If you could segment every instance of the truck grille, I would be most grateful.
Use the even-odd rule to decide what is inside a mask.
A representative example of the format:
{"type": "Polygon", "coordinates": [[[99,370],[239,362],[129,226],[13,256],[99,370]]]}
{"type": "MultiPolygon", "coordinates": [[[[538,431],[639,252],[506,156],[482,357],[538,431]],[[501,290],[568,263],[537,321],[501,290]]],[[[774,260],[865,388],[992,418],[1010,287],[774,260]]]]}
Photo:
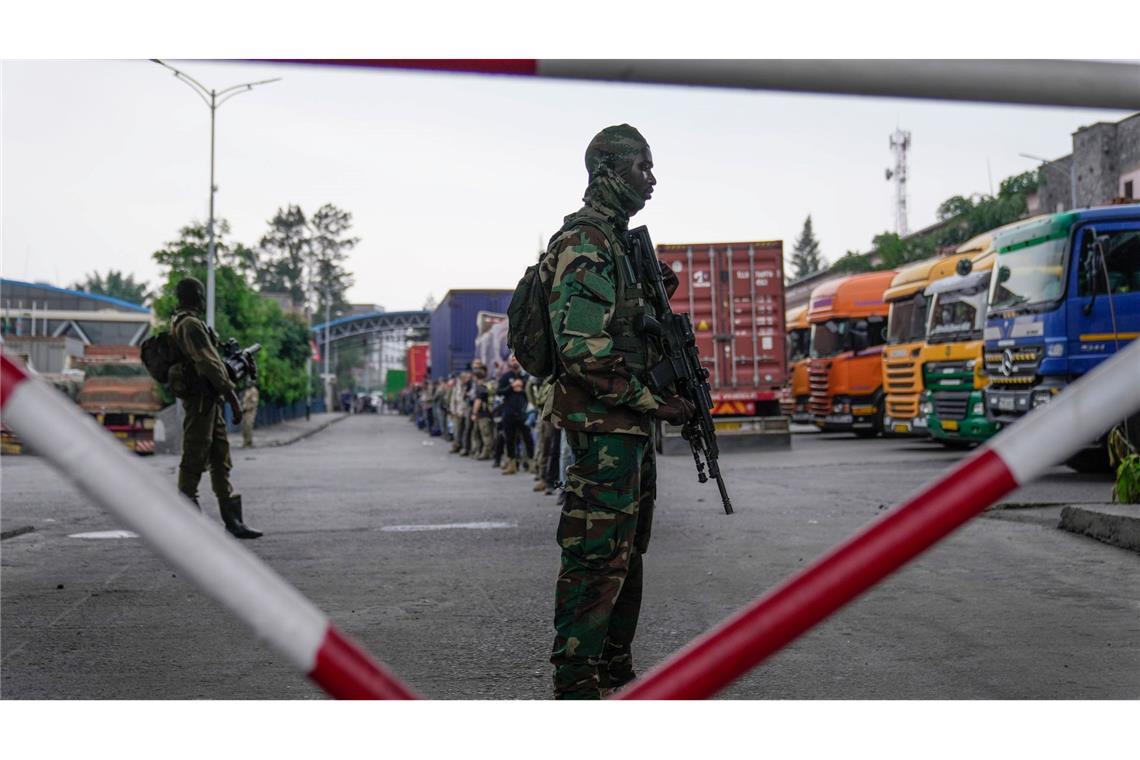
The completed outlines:
{"type": "Polygon", "coordinates": [[[1025,346],[998,352],[990,351],[985,354],[986,370],[992,384],[996,387],[1026,385],[1032,384],[1036,381],[1038,369],[1043,352],[1041,346],[1025,346]]]}
{"type": "Polygon", "coordinates": [[[885,365],[885,386],[888,394],[913,394],[918,393],[922,390],[919,380],[918,366],[916,361],[909,360],[886,360],[885,365]]]}
{"type": "Polygon", "coordinates": [[[810,408],[811,413],[818,421],[822,421],[830,412],[831,408],[828,386],[828,382],[832,361],[827,359],[812,359],[809,366],[810,408]]]}
{"type": "Polygon", "coordinates": [[[945,420],[962,420],[966,418],[969,404],[970,391],[938,391],[933,394],[934,411],[939,418],[945,420]]]}
{"type": "Polygon", "coordinates": [[[965,361],[951,361],[947,362],[932,362],[927,365],[927,375],[932,381],[937,379],[938,376],[945,375],[960,375],[958,374],[972,375],[972,370],[967,368],[965,361]]]}
{"type": "Polygon", "coordinates": [[[919,396],[914,394],[903,396],[888,396],[887,403],[887,412],[889,417],[903,419],[912,419],[918,416],[919,408],[919,396]]]}

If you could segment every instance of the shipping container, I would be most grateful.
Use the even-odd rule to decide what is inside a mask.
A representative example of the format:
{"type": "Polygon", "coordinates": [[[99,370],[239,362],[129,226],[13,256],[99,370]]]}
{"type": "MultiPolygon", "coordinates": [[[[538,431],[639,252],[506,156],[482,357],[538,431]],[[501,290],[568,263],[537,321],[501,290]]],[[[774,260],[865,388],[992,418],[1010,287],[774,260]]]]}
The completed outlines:
{"type": "Polygon", "coordinates": [[[409,344],[406,354],[406,361],[407,383],[413,386],[423,383],[427,376],[429,363],[430,344],[426,342],[420,342],[409,344]]]}
{"type": "Polygon", "coordinates": [[[393,398],[408,385],[408,372],[403,369],[388,369],[385,378],[385,396],[389,398],[393,398]]]}
{"type": "Polygon", "coordinates": [[[430,337],[431,345],[431,378],[436,379],[445,378],[451,373],[466,369],[474,357],[478,330],[478,316],[480,312],[506,313],[513,290],[450,290],[444,297],[432,316],[430,337]]]}
{"type": "Polygon", "coordinates": [[[670,303],[675,311],[689,313],[703,365],[708,371],[718,430],[729,435],[773,434],[764,444],[786,445],[788,438],[787,418],[782,414],[778,397],[787,379],[783,254],[782,241],[743,242],[657,245],[658,258],[675,272],[680,284],[670,303]]]}
{"type": "Polygon", "coordinates": [[[714,414],[755,415],[767,409],[778,414],[778,393],[786,379],[782,241],[657,246],[658,257],[677,274],[680,284],[670,303],[676,312],[689,312],[702,361],[708,370],[716,408],[714,414]]]}

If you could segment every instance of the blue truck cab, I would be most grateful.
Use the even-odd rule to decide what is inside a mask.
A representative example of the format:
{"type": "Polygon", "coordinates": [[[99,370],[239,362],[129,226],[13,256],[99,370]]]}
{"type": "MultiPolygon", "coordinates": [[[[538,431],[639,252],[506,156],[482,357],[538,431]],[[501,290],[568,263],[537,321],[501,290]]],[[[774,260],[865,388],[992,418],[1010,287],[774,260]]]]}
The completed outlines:
{"type": "MultiPolygon", "coordinates": [[[[986,417],[1002,426],[1012,424],[1029,411],[1050,401],[1054,395],[1140,335],[1140,205],[1131,204],[1058,213],[998,234],[993,242],[998,255],[991,279],[985,331],[985,368],[991,382],[984,392],[986,417]]],[[[1103,438],[1068,462],[1072,468],[1083,471],[1105,469],[1108,461],[1103,438]]]]}

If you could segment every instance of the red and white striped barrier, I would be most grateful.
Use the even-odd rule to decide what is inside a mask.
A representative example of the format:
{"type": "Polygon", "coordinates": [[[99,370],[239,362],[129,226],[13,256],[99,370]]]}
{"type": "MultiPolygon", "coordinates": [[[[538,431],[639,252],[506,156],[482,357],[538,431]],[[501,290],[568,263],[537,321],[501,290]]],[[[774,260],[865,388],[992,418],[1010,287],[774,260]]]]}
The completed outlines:
{"type": "Polygon", "coordinates": [[[164,559],[251,628],[256,635],[270,645],[333,697],[344,699],[408,699],[416,696],[361,648],[338,631],[319,609],[250,552],[194,508],[170,482],[145,465],[115,438],[61,394],[4,356],[0,358],[0,403],[5,425],[86,493],[150,545],[164,559]]]}
{"type": "Polygon", "coordinates": [[[293,62],[523,76],[551,78],[786,91],[1050,105],[1134,110],[1140,107],[1140,67],[1132,63],[1068,60],[877,60],[809,59],[763,60],[613,59],[330,59],[293,62]]]}
{"type": "MultiPolygon", "coordinates": [[[[880,520],[691,644],[617,695],[621,699],[696,699],[710,697],[1011,491],[1062,462],[1116,422],[1140,409],[1140,343],[1138,339],[1044,406],[1036,410],[880,520]]],[[[324,615],[297,591],[191,507],[170,484],[135,459],[85,413],[3,356],[0,374],[0,404],[6,424],[213,598],[222,604],[329,693],[338,698],[415,698],[411,691],[333,627],[324,615]]]]}
{"type": "Polygon", "coordinates": [[[1140,410],[1140,340],[1135,341],[1063,392],[1004,431],[948,472],[866,529],[687,646],[616,696],[621,699],[700,699],[710,697],[1007,494],[1070,457],[1116,423],[1140,410]]]}

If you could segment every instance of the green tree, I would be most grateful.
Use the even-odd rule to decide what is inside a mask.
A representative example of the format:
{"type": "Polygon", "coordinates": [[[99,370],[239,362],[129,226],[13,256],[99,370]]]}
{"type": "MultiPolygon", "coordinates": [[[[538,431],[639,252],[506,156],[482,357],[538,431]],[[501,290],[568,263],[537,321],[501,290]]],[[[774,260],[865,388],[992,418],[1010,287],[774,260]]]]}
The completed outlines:
{"type": "Polygon", "coordinates": [[[826,261],[820,253],[819,244],[814,235],[811,216],[807,215],[800,235],[794,244],[793,249],[792,264],[794,268],[794,279],[797,280],[819,271],[826,266],[826,261]]]}
{"type": "MultiPolygon", "coordinates": [[[[205,223],[194,221],[180,229],[177,238],[164,244],[164,248],[160,249],[152,254],[152,258],[162,267],[184,271],[197,268],[205,271],[207,267],[208,249],[208,233],[205,223]]],[[[257,270],[258,261],[256,252],[241,243],[230,244],[227,238],[230,232],[230,226],[227,220],[221,219],[215,221],[215,265],[225,265],[235,269],[247,277],[257,270]]]]}
{"type": "Polygon", "coordinates": [[[287,293],[294,306],[322,318],[327,294],[333,316],[340,316],[348,311],[347,291],[353,284],[352,274],[345,268],[348,254],[360,239],[348,235],[352,222],[352,214],[331,204],[324,204],[310,217],[296,204],[278,210],[269,223],[269,229],[259,242],[262,267],[258,274],[258,283],[263,290],[287,293]]]}
{"type": "Polygon", "coordinates": [[[845,255],[837,260],[829,269],[830,272],[839,273],[851,274],[871,271],[872,268],[867,254],[861,254],[855,251],[848,251],[845,255]]]}
{"type": "Polygon", "coordinates": [[[330,304],[332,317],[341,316],[348,312],[347,290],[354,284],[353,276],[345,269],[348,253],[359,243],[359,238],[347,236],[352,224],[352,214],[331,204],[324,204],[310,218],[311,235],[309,248],[310,268],[313,279],[313,288],[317,297],[317,314],[324,313],[326,294],[330,304]]]}
{"type": "MultiPolygon", "coordinates": [[[[1035,170],[1004,179],[997,195],[953,196],[942,202],[936,212],[939,220],[947,223],[940,229],[925,235],[913,235],[903,240],[895,233],[888,232],[876,235],[871,244],[880,260],[874,269],[890,269],[933,256],[940,250],[955,247],[977,235],[1011,223],[1024,217],[1028,211],[1027,196],[1037,188],[1038,178],[1035,170]]],[[[870,255],[849,252],[832,267],[832,271],[853,273],[871,270],[870,255]]]]}
{"type": "Polygon", "coordinates": [[[125,274],[117,270],[110,269],[104,277],[97,272],[93,272],[87,275],[84,281],[72,284],[72,289],[115,298],[141,305],[150,297],[146,282],[135,282],[133,275],[125,274]]]}
{"type": "Polygon", "coordinates": [[[268,221],[269,229],[258,242],[261,253],[261,267],[258,272],[258,285],[264,290],[288,294],[294,308],[305,308],[307,304],[308,289],[306,266],[309,260],[311,244],[308,220],[300,207],[294,204],[277,210],[276,214],[268,221]]]}
{"type": "MultiPolygon", "coordinates": [[[[304,398],[306,387],[305,362],[309,352],[309,331],[301,317],[283,314],[277,303],[260,295],[251,285],[247,276],[237,265],[238,259],[227,256],[226,261],[215,266],[215,287],[216,299],[215,328],[222,338],[235,338],[244,346],[257,342],[263,347],[257,358],[259,370],[258,382],[263,400],[271,402],[292,403],[304,398]]],[[[174,289],[178,281],[187,276],[194,276],[206,282],[206,235],[196,235],[201,226],[192,225],[182,229],[180,239],[153,254],[153,258],[166,268],[165,281],[154,300],[153,307],[161,325],[167,324],[177,305],[174,289]]],[[[232,250],[250,250],[236,244],[232,250]]]]}

